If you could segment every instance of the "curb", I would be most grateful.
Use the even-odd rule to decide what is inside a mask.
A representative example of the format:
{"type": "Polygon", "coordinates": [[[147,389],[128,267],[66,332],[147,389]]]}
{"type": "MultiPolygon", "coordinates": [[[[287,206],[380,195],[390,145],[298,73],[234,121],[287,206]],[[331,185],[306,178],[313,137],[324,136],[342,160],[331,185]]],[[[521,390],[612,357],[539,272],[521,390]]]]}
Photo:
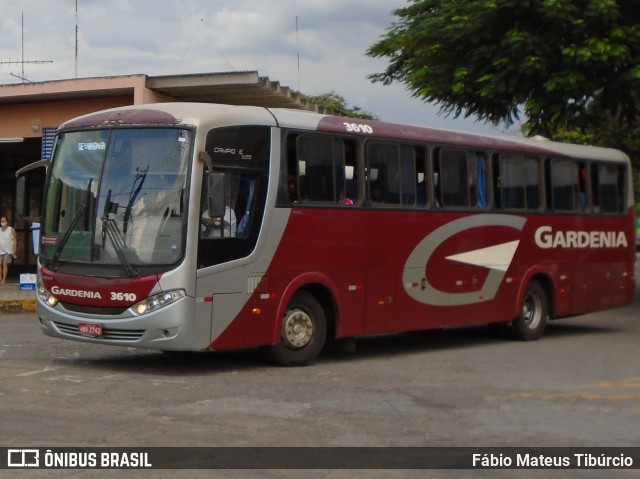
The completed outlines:
{"type": "Polygon", "coordinates": [[[32,290],[21,290],[18,283],[10,283],[0,285],[0,315],[6,314],[25,313],[32,313],[36,311],[36,291],[32,290]]]}
{"type": "Polygon", "coordinates": [[[35,298],[33,299],[14,299],[0,300],[0,315],[4,314],[27,313],[31,313],[36,311],[36,302],[35,298]]]}

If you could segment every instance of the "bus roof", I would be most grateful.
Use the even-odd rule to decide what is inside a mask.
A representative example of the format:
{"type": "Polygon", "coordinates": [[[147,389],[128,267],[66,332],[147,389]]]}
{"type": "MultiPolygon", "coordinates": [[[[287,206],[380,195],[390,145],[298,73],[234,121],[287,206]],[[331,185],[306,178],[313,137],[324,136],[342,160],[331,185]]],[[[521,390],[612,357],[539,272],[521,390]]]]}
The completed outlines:
{"type": "Polygon", "coordinates": [[[210,128],[222,124],[244,124],[278,126],[338,134],[351,133],[364,138],[392,139],[401,141],[453,146],[482,150],[497,150],[541,156],[558,156],[588,160],[629,162],[627,155],[615,149],[555,142],[544,139],[495,134],[482,134],[370,120],[334,116],[298,110],[204,103],[179,102],[137,105],[116,108],[93,113],[72,119],[62,124],[60,128],[99,127],[112,124],[149,125],[190,125],[210,128]]]}
{"type": "Polygon", "coordinates": [[[442,145],[457,146],[481,150],[499,150],[546,156],[559,156],[589,160],[607,160],[619,162],[629,162],[627,155],[621,151],[609,148],[555,142],[541,137],[533,138],[494,134],[482,134],[410,125],[399,124],[368,120],[313,114],[288,110],[271,110],[281,126],[299,126],[301,115],[319,116],[316,131],[331,133],[346,133],[347,124],[356,125],[356,129],[364,130],[360,126],[365,125],[370,126],[369,133],[365,132],[355,133],[360,136],[442,145]]]}

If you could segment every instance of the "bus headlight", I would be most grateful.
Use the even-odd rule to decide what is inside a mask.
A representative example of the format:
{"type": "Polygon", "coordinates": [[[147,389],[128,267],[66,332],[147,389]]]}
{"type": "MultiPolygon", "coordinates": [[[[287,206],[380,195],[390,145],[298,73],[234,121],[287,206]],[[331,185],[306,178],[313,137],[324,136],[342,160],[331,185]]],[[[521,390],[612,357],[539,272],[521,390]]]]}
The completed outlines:
{"type": "Polygon", "coordinates": [[[134,305],[130,308],[136,315],[143,315],[157,310],[175,302],[186,296],[186,292],[183,290],[176,290],[162,293],[147,298],[134,305]]]}
{"type": "Polygon", "coordinates": [[[51,307],[55,307],[58,303],[58,299],[47,289],[41,284],[38,284],[38,294],[41,300],[45,303],[51,307]]]}

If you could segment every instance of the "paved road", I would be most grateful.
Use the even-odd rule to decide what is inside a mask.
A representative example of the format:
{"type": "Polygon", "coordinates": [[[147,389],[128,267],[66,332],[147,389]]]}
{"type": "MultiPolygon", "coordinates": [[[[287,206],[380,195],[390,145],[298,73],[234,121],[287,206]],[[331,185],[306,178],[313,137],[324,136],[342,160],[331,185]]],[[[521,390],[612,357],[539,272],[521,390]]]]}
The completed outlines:
{"type": "MultiPolygon", "coordinates": [[[[640,292],[631,307],[551,323],[542,341],[527,343],[509,341],[482,327],[362,339],[354,354],[327,354],[311,366],[303,368],[278,368],[267,365],[257,351],[180,355],[113,347],[100,347],[48,338],[40,334],[34,313],[0,316],[0,433],[4,447],[138,446],[640,446],[640,292]]],[[[315,471],[314,477],[514,477],[513,471],[315,471]]],[[[202,472],[144,471],[35,471],[0,471],[0,477],[202,477],[202,472]]],[[[300,477],[300,471],[215,471],[215,477],[300,477]]],[[[518,471],[517,477],[593,477],[603,477],[600,471],[518,471]]],[[[634,477],[623,470],[616,477],[634,477]]]]}

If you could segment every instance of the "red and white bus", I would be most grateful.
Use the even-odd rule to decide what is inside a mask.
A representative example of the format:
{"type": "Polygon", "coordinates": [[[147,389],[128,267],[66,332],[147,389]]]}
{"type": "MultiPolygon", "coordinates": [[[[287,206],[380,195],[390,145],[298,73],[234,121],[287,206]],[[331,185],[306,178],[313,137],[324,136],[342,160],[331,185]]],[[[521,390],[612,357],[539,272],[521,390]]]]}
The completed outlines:
{"type": "Polygon", "coordinates": [[[548,320],[630,304],[635,293],[634,204],[629,159],[621,151],[532,139],[464,133],[279,109],[206,104],[168,103],[106,110],[70,120],[59,127],[47,179],[38,270],[38,317],[46,335],[94,343],[175,351],[265,347],[274,362],[284,365],[302,365],[314,360],[328,341],[375,334],[489,323],[503,323],[517,339],[534,340],[542,335],[548,320]]]}

